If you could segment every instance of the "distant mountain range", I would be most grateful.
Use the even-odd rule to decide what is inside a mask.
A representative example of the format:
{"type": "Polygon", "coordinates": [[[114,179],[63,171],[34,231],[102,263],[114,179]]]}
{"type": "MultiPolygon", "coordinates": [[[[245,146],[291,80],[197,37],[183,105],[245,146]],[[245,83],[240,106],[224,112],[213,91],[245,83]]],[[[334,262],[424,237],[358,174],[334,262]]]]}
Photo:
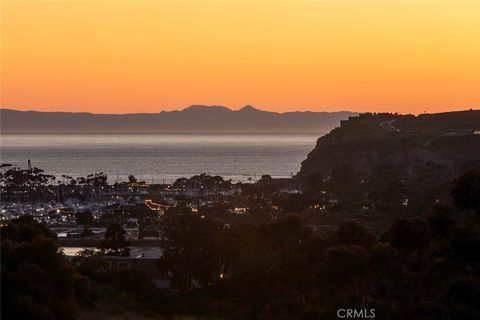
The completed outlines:
{"type": "Polygon", "coordinates": [[[211,106],[193,105],[183,110],[156,113],[118,114],[102,114],[55,112],[21,111],[6,109],[0,109],[1,132],[6,133],[181,133],[299,133],[322,133],[327,132],[339,125],[340,121],[358,114],[345,111],[335,112],[290,112],[280,113],[263,111],[248,105],[237,111],[221,106],[211,106]]]}

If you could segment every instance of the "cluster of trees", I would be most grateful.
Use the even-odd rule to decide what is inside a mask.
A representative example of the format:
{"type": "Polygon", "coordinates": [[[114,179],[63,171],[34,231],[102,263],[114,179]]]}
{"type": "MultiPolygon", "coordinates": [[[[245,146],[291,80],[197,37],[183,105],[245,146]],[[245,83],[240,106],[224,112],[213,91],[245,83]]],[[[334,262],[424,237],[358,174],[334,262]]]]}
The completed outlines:
{"type": "MultiPolygon", "coordinates": [[[[74,261],[81,267],[77,270],[74,264],[67,260],[60,248],[55,234],[50,231],[45,225],[39,223],[31,216],[26,215],[8,222],[1,227],[1,319],[29,320],[33,319],[48,320],[60,319],[64,320],[75,319],[81,309],[94,309],[98,297],[99,287],[93,284],[92,280],[101,283],[105,283],[121,290],[134,290],[136,298],[147,296],[153,294],[154,286],[144,273],[132,270],[109,272],[99,272],[99,268],[102,264],[101,259],[97,259],[102,255],[113,256],[129,256],[129,244],[125,237],[125,230],[118,224],[112,223],[108,226],[104,240],[99,244],[99,253],[85,252],[74,261]]],[[[83,215],[88,221],[91,213],[85,212],[83,215]]]]}
{"type": "Polygon", "coordinates": [[[79,307],[91,307],[95,297],[90,280],[77,272],[73,266],[69,263],[59,248],[55,235],[44,226],[38,223],[31,216],[25,216],[11,221],[1,227],[1,309],[2,319],[40,319],[44,320],[65,319],[74,319],[79,307]]]}
{"type": "Polygon", "coordinates": [[[63,201],[68,198],[76,198],[82,201],[87,200],[91,198],[107,192],[109,187],[108,184],[108,176],[102,172],[90,174],[85,177],[79,177],[75,178],[66,175],[62,175],[62,180],[58,180],[57,184],[54,188],[56,192],[58,201],[63,201]]]}
{"type": "MultiPolygon", "coordinates": [[[[433,204],[450,202],[451,179],[446,178],[444,172],[445,168],[430,163],[423,166],[420,174],[413,177],[404,175],[398,168],[391,166],[377,166],[369,173],[355,171],[351,166],[343,165],[334,170],[330,176],[324,177],[319,174],[314,174],[292,181],[301,186],[302,193],[282,193],[279,184],[274,180],[262,179],[257,184],[243,185],[243,196],[248,199],[243,203],[248,206],[252,212],[264,212],[266,216],[272,215],[276,216],[284,214],[300,214],[309,219],[309,223],[317,225],[336,225],[344,219],[356,219],[364,223],[368,223],[380,232],[384,232],[398,217],[414,217],[428,212],[433,204]],[[272,207],[277,211],[272,211],[272,207]]],[[[465,170],[471,174],[476,170],[465,170]]]]}
{"type": "Polygon", "coordinates": [[[49,196],[49,192],[43,188],[45,186],[55,180],[55,177],[44,173],[44,170],[34,167],[30,169],[22,169],[14,165],[8,164],[0,164],[0,187],[2,200],[9,199],[16,201],[34,201],[49,196]]]}
{"type": "Polygon", "coordinates": [[[173,183],[172,187],[178,189],[207,189],[214,190],[229,189],[233,186],[231,180],[225,180],[220,176],[211,176],[204,173],[202,174],[193,176],[189,178],[179,178],[173,183]]]}
{"type": "Polygon", "coordinates": [[[480,211],[480,173],[472,171],[458,178],[451,189],[452,205],[440,204],[433,207],[428,215],[418,217],[398,219],[387,231],[377,236],[356,221],[347,221],[340,224],[334,233],[326,237],[311,230],[301,216],[288,215],[272,222],[258,225],[226,225],[188,212],[166,218],[164,222],[163,254],[158,266],[171,278],[173,286],[187,298],[196,292],[196,299],[188,305],[190,311],[218,317],[273,319],[334,319],[339,307],[375,309],[379,319],[476,319],[480,317],[480,211]]]}
{"type": "Polygon", "coordinates": [[[58,201],[62,201],[69,197],[76,197],[83,201],[108,189],[107,175],[102,172],[98,173],[90,174],[85,177],[80,177],[74,178],[67,175],[62,175],[59,181],[54,175],[46,174],[44,170],[36,167],[27,169],[23,169],[15,165],[4,163],[0,165],[0,183],[1,197],[3,201],[34,202],[50,200],[54,199],[58,201]]]}

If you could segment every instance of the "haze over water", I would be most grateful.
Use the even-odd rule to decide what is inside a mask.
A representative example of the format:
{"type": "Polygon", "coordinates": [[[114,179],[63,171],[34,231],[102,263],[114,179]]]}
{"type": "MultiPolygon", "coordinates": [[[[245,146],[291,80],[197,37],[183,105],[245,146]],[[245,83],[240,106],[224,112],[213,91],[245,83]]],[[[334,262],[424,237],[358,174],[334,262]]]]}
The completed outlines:
{"type": "Polygon", "coordinates": [[[130,173],[150,183],[171,182],[180,177],[186,177],[203,173],[222,176],[233,181],[246,181],[250,178],[258,178],[263,174],[269,174],[275,177],[288,177],[298,172],[302,161],[313,148],[319,135],[315,134],[36,134],[1,134],[1,162],[15,164],[26,168],[28,159],[32,160],[32,165],[40,168],[60,179],[63,174],[75,177],[84,176],[96,172],[103,172],[107,174],[110,182],[125,181],[130,173]]]}

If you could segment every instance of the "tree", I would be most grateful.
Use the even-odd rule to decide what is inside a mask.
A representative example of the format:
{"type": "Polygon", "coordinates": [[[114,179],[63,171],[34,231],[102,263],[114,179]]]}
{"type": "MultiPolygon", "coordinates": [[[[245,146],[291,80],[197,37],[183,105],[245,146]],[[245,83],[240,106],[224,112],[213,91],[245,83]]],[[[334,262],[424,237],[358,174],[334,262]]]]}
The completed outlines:
{"type": "Polygon", "coordinates": [[[137,181],[136,177],[133,175],[129,175],[128,177],[129,183],[136,183],[137,181]]]}
{"type": "Polygon", "coordinates": [[[31,201],[35,198],[39,198],[43,196],[44,188],[51,179],[56,177],[50,175],[44,174],[44,170],[34,167],[30,169],[23,169],[7,164],[3,164],[1,168],[9,168],[0,174],[0,187],[2,198],[6,198],[12,200],[14,199],[20,201],[31,201]]]}
{"type": "Polygon", "coordinates": [[[116,223],[111,223],[107,228],[105,235],[105,239],[101,243],[99,248],[103,254],[107,255],[120,256],[129,256],[130,252],[129,247],[128,248],[129,243],[126,239],[125,234],[126,236],[126,231],[122,227],[122,226],[116,223]]]}
{"type": "Polygon", "coordinates": [[[289,215],[282,217],[277,220],[267,224],[261,225],[259,234],[271,248],[275,249],[284,248],[288,246],[297,246],[308,234],[308,229],[304,228],[301,218],[296,215],[289,215]]]}
{"type": "Polygon", "coordinates": [[[354,220],[350,221],[344,221],[340,223],[333,236],[334,242],[338,245],[344,246],[355,245],[361,246],[365,248],[369,248],[376,244],[377,239],[373,234],[368,231],[365,227],[360,225],[357,221],[354,220]]]}
{"type": "Polygon", "coordinates": [[[92,224],[94,222],[94,218],[92,213],[89,209],[84,211],[78,212],[76,215],[76,219],[77,223],[83,226],[83,229],[82,236],[87,236],[92,234],[92,233],[88,228],[88,226],[92,224]]]}
{"type": "Polygon", "coordinates": [[[225,241],[223,241],[223,235],[225,231],[220,223],[208,219],[202,218],[194,214],[183,214],[181,215],[174,215],[166,217],[163,227],[163,236],[161,246],[163,254],[159,262],[159,269],[166,274],[170,273],[172,286],[182,291],[187,291],[193,288],[193,280],[198,280],[203,288],[219,279],[220,275],[223,271],[224,263],[223,255],[225,251],[225,241]]]}
{"type": "Polygon", "coordinates": [[[57,239],[56,234],[52,232],[43,224],[38,223],[31,215],[25,215],[11,221],[5,225],[1,229],[1,236],[2,240],[7,239],[18,243],[23,242],[32,242],[34,238],[40,235],[44,237],[51,238],[55,240],[57,239]]]}
{"type": "Polygon", "coordinates": [[[30,217],[22,217],[22,218],[9,221],[7,226],[1,228],[2,237],[1,242],[1,285],[2,289],[1,300],[1,319],[52,319],[74,319],[75,313],[79,306],[90,304],[93,300],[93,293],[89,279],[81,276],[68,261],[60,250],[54,236],[43,226],[30,217]]]}
{"type": "Polygon", "coordinates": [[[476,170],[470,170],[459,177],[453,182],[453,186],[451,190],[451,195],[453,199],[455,205],[458,209],[465,210],[469,210],[473,211],[476,215],[480,216],[480,172],[476,170]]]}
{"type": "Polygon", "coordinates": [[[401,219],[396,221],[393,225],[383,236],[383,239],[391,243],[393,247],[399,248],[407,251],[408,252],[412,252],[420,249],[427,245],[430,239],[431,235],[430,227],[427,221],[419,218],[413,219],[401,219]]]}

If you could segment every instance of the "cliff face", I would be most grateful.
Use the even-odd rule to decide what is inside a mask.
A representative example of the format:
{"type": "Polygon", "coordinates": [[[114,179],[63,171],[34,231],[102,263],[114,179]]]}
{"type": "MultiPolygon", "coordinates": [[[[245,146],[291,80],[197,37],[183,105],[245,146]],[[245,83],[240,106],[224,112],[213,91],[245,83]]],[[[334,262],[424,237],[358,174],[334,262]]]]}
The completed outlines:
{"type": "Polygon", "coordinates": [[[352,117],[342,122],[340,127],[336,128],[326,135],[318,139],[316,147],[311,151],[306,160],[302,162],[300,176],[307,176],[313,174],[320,174],[325,178],[331,175],[332,171],[346,166],[367,177],[378,167],[395,167],[403,176],[410,177],[421,174],[433,166],[437,167],[447,177],[463,169],[480,166],[480,110],[467,111],[436,114],[427,114],[419,116],[405,116],[389,114],[363,114],[358,117],[352,117]]]}

